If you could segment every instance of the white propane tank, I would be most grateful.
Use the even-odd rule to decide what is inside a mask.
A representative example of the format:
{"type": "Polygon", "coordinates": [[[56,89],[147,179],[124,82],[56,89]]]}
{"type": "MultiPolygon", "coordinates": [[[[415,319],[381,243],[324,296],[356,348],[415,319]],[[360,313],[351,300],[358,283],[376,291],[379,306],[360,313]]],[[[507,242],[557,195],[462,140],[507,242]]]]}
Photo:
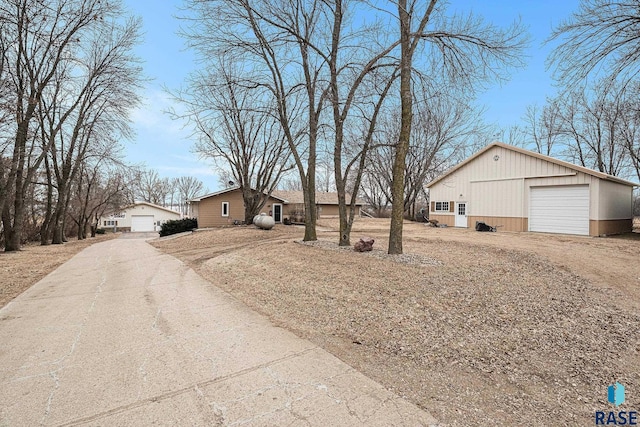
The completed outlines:
{"type": "Polygon", "coordinates": [[[275,222],[273,218],[274,217],[269,216],[264,213],[261,213],[261,214],[254,217],[254,224],[260,228],[265,230],[269,230],[273,228],[275,226],[275,222]]]}

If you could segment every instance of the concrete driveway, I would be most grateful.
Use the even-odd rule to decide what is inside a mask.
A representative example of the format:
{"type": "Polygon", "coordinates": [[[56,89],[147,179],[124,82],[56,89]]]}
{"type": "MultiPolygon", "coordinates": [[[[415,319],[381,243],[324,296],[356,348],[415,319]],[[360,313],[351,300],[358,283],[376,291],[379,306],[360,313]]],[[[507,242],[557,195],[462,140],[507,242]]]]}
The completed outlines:
{"type": "Polygon", "coordinates": [[[433,417],[395,395],[315,345],[273,325],[269,321],[209,283],[175,258],[161,253],[146,243],[144,235],[127,237],[90,246],[0,310],[0,426],[72,425],[131,426],[161,425],[190,426],[241,425],[279,426],[288,425],[346,426],[350,425],[411,426],[436,424],[433,417]]]}

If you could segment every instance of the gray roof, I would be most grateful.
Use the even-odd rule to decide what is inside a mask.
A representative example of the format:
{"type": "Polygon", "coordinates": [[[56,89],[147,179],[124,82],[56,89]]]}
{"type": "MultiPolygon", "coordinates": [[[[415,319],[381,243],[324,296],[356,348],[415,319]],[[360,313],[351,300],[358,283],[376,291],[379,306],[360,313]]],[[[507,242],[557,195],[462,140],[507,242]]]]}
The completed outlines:
{"type": "MultiPolygon", "coordinates": [[[[304,204],[304,196],[302,191],[273,190],[271,197],[279,200],[286,204],[304,204]]],[[[316,192],[316,205],[338,205],[338,192],[316,192]]],[[[194,198],[189,200],[191,202],[198,202],[204,199],[227,193],[228,192],[239,190],[238,186],[233,187],[222,190],[194,198]]],[[[356,205],[362,205],[365,203],[361,200],[357,198],[356,205]]],[[[348,204],[351,196],[348,192],[346,195],[348,204]]]]}
{"type": "MultiPolygon", "coordinates": [[[[204,199],[216,196],[230,192],[238,190],[240,190],[240,186],[235,186],[226,189],[211,193],[190,199],[187,201],[192,202],[199,202],[203,199],[204,199]]],[[[283,202],[285,202],[285,200],[278,197],[274,194],[273,193],[271,197],[273,197],[282,201],[283,202]]]]}
{"type": "MultiPolygon", "coordinates": [[[[304,204],[304,195],[302,191],[296,191],[274,190],[272,195],[283,200],[287,203],[292,204],[304,204]]],[[[338,205],[338,192],[317,192],[315,193],[316,197],[316,205],[338,205]]],[[[349,203],[352,194],[347,193],[346,195],[347,203],[349,203]]],[[[356,200],[356,205],[364,205],[363,201],[359,199],[356,200]]]]}

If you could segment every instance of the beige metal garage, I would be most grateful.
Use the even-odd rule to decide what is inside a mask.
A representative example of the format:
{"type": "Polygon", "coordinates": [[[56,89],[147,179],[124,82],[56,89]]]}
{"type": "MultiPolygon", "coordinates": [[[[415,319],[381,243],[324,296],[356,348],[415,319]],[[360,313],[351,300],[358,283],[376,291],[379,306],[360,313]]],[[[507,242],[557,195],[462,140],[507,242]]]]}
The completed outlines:
{"type": "Polygon", "coordinates": [[[176,220],[182,217],[181,213],[172,210],[167,208],[146,202],[137,202],[127,206],[116,212],[111,212],[101,217],[99,221],[98,227],[111,230],[121,231],[144,232],[150,232],[159,231],[162,224],[170,220],[176,220]]]}
{"type": "Polygon", "coordinates": [[[453,227],[474,227],[477,221],[483,221],[502,230],[546,232],[596,236],[632,231],[633,189],[637,184],[616,177],[496,141],[476,153],[427,185],[430,197],[430,218],[453,227]]]}
{"type": "Polygon", "coordinates": [[[150,232],[155,231],[154,216],[152,215],[132,215],[131,220],[131,232],[150,232]]]}

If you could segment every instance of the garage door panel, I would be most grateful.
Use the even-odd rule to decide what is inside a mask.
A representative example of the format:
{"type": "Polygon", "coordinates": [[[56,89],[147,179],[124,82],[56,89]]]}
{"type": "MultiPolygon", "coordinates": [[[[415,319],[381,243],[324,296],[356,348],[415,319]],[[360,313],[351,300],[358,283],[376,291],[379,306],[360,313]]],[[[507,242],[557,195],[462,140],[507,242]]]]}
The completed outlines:
{"type": "Polygon", "coordinates": [[[135,215],[131,217],[131,232],[150,232],[154,231],[154,215],[147,216],[135,215]]]}
{"type": "Polygon", "coordinates": [[[572,186],[531,187],[530,192],[529,231],[544,232],[585,235],[589,235],[589,187],[585,185],[576,185],[572,186]]]}

